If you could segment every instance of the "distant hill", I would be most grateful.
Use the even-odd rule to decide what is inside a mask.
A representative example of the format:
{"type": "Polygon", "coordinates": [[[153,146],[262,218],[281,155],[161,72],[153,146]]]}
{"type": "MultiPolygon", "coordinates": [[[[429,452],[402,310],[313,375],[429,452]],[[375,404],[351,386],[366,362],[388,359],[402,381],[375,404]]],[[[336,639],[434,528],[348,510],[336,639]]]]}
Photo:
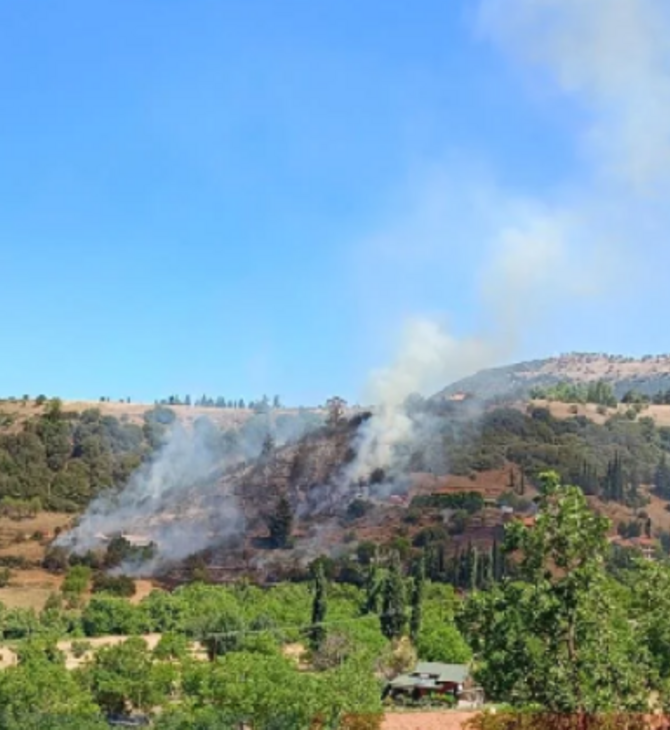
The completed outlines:
{"type": "Polygon", "coordinates": [[[614,355],[587,353],[572,353],[557,357],[536,360],[485,370],[451,384],[432,397],[436,400],[451,398],[461,393],[466,393],[482,398],[507,397],[526,397],[533,386],[547,386],[563,381],[578,383],[586,383],[603,379],[612,385],[618,398],[631,389],[650,395],[670,389],[670,355],[646,356],[639,359],[614,355]]]}

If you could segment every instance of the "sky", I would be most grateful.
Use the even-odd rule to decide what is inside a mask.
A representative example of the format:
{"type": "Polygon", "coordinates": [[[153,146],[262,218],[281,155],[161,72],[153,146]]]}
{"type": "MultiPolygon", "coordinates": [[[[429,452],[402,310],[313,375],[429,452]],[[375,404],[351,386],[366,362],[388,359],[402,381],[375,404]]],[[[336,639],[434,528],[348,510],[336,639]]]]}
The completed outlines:
{"type": "MultiPolygon", "coordinates": [[[[622,147],[638,152],[645,137],[644,162],[666,159],[649,141],[665,140],[665,45],[652,37],[653,58],[637,52],[622,29],[636,28],[644,40],[652,25],[632,24],[626,12],[646,17],[648,0],[610,0],[623,11],[607,24],[593,57],[571,54],[569,42],[591,49],[591,19],[575,8],[573,17],[535,18],[540,0],[508,0],[513,11],[501,19],[494,0],[343,0],[95,0],[63,0],[57,3],[0,1],[0,395],[45,394],[71,399],[124,398],[149,402],[173,393],[251,398],[279,394],[287,404],[316,404],[337,393],[354,402],[365,397],[369,374],[394,359],[403,325],[417,316],[434,318],[460,338],[495,332],[511,346],[492,350],[482,366],[582,349],[640,355],[668,350],[664,317],[670,249],[665,240],[664,182],[645,198],[632,188],[648,176],[646,165],[624,179],[622,147]],[[496,246],[516,247],[517,218],[553,221],[558,208],[571,255],[545,258],[519,242],[514,266],[496,246]],[[625,87],[613,83],[601,63],[614,48],[610,69],[632,57],[635,75],[625,87]],[[550,42],[544,47],[527,41],[542,37],[520,21],[542,22],[550,42]],[[643,106],[646,118],[625,111],[643,106]]],[[[597,0],[579,0],[597,14],[612,6],[597,0]]]]}

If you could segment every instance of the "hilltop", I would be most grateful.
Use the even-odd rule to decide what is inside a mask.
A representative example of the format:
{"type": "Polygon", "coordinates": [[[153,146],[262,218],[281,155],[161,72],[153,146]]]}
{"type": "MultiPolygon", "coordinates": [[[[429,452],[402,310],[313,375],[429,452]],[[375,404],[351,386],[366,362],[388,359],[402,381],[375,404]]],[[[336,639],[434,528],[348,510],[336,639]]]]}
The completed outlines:
{"type": "MultiPolygon", "coordinates": [[[[161,405],[171,410],[182,425],[192,426],[198,418],[206,417],[221,429],[228,429],[240,427],[253,416],[257,414],[257,410],[250,408],[234,408],[194,405],[161,405]]],[[[101,416],[111,416],[123,423],[143,426],[146,415],[156,408],[157,404],[118,402],[108,400],[100,401],[77,400],[77,401],[62,401],[63,412],[80,415],[84,412],[94,410],[99,412],[101,416]]],[[[43,415],[48,407],[49,401],[39,402],[33,399],[25,400],[14,398],[0,399],[0,416],[6,425],[14,424],[20,425],[34,417],[43,415]]],[[[311,414],[324,417],[326,412],[323,408],[281,408],[270,409],[273,416],[278,417],[284,415],[293,416],[297,414],[311,414]]]]}
{"type": "Polygon", "coordinates": [[[526,398],[534,386],[549,386],[560,382],[587,383],[602,380],[612,385],[616,396],[620,398],[631,389],[650,396],[670,388],[670,355],[646,356],[638,359],[624,356],[595,353],[571,353],[555,357],[523,362],[485,370],[451,384],[432,397],[436,400],[450,398],[460,393],[466,393],[485,399],[500,397],[526,398]]]}

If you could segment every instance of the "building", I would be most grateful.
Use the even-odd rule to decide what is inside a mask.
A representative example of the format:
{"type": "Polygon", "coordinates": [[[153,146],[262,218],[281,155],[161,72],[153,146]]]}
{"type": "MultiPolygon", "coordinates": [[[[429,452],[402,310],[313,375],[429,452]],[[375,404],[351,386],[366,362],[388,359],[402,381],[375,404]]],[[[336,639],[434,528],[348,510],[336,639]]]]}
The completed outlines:
{"type": "Polygon", "coordinates": [[[648,560],[654,560],[656,556],[656,552],[658,547],[658,543],[655,539],[645,536],[626,538],[617,536],[610,539],[610,543],[618,547],[638,551],[642,557],[648,560]]]}
{"type": "Polygon", "coordinates": [[[432,662],[420,662],[411,673],[400,675],[389,682],[384,694],[394,697],[401,695],[410,696],[413,700],[418,700],[427,695],[435,694],[452,695],[457,702],[479,706],[483,705],[483,691],[475,685],[468,665],[461,665],[432,662]]]}

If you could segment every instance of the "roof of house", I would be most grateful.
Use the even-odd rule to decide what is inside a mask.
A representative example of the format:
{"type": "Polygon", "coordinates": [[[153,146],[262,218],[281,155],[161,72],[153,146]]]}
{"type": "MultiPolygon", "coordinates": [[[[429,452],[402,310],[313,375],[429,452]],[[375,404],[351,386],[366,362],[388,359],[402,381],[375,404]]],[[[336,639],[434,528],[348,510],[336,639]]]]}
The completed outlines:
{"type": "Polygon", "coordinates": [[[431,662],[420,662],[410,674],[404,674],[397,677],[389,683],[394,687],[421,687],[430,688],[445,683],[463,684],[469,675],[470,671],[468,665],[460,665],[431,662]]]}

